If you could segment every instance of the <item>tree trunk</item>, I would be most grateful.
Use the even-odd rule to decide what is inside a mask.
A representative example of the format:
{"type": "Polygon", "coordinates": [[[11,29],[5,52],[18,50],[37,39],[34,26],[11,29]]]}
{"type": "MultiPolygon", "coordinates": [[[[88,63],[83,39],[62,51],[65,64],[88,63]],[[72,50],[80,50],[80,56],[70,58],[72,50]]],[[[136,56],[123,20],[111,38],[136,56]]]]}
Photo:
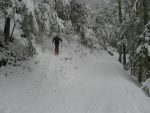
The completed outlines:
{"type": "Polygon", "coordinates": [[[10,39],[10,35],[9,37],[10,33],[10,17],[7,17],[5,21],[4,33],[5,37],[5,42],[9,41],[10,39]]]}
{"type": "Polygon", "coordinates": [[[123,22],[122,17],[122,9],[121,0],[117,0],[119,9],[118,16],[119,14],[119,20],[121,24],[123,22]]]}
{"type": "Polygon", "coordinates": [[[142,81],[142,73],[143,69],[142,71],[142,66],[141,64],[139,68],[139,73],[138,80],[141,84],[142,81]]]}
{"type": "MultiPolygon", "coordinates": [[[[118,15],[120,24],[121,23],[123,22],[122,17],[122,9],[121,0],[117,0],[119,9],[118,10],[118,15]]],[[[122,63],[122,44],[119,52],[119,62],[122,63]]]]}
{"type": "Polygon", "coordinates": [[[120,48],[119,53],[119,62],[122,63],[122,46],[120,46],[119,50],[120,48]]]}
{"type": "Polygon", "coordinates": [[[126,46],[127,45],[123,44],[123,63],[125,66],[126,62],[126,46]]]}
{"type": "Polygon", "coordinates": [[[15,22],[12,30],[11,37],[9,38],[13,39],[13,34],[16,24],[16,22],[15,22]]]}
{"type": "Polygon", "coordinates": [[[142,0],[143,2],[143,21],[145,26],[148,22],[149,17],[148,14],[148,6],[147,2],[148,4],[147,0],[142,0]]]}
{"type": "Polygon", "coordinates": [[[122,63],[121,57],[122,59],[122,54],[120,52],[119,54],[119,62],[122,63]]]}

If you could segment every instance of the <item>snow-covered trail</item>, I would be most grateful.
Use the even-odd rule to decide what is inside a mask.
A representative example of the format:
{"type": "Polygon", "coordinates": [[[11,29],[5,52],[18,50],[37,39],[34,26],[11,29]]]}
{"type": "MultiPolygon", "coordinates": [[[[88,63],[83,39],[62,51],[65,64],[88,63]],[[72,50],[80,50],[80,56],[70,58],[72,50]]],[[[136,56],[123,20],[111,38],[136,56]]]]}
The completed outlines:
{"type": "MultiPolygon", "coordinates": [[[[150,99],[146,97],[138,86],[131,78],[122,68],[120,64],[113,57],[106,55],[99,55],[95,56],[91,55],[80,57],[74,54],[70,55],[72,54],[65,52],[57,57],[51,54],[43,55],[39,56],[40,61],[35,71],[28,72],[22,75],[12,75],[7,77],[1,76],[0,85],[0,113],[150,113],[150,99]]],[[[66,49],[62,51],[67,51],[66,49]]]]}

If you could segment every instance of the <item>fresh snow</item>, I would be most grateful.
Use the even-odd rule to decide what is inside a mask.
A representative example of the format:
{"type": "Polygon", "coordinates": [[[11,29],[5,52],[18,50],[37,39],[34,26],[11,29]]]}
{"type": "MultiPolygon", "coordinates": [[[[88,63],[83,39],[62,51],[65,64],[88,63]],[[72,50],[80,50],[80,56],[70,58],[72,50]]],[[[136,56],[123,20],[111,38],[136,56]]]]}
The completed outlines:
{"type": "Polygon", "coordinates": [[[127,72],[123,70],[122,65],[117,61],[116,57],[110,56],[103,52],[96,54],[92,55],[87,49],[85,52],[80,51],[82,47],[79,49],[73,50],[70,48],[74,48],[75,44],[68,45],[64,44],[66,45],[62,45],[63,49],[61,49],[59,56],[55,56],[52,51],[54,49],[50,45],[48,50],[44,53],[39,50],[38,55],[29,62],[23,62],[24,68],[7,66],[7,68],[3,67],[0,70],[0,113],[150,113],[150,98],[146,97],[137,83],[133,81],[131,77],[127,72]],[[31,66],[29,68],[25,68],[27,64],[31,66]]]}

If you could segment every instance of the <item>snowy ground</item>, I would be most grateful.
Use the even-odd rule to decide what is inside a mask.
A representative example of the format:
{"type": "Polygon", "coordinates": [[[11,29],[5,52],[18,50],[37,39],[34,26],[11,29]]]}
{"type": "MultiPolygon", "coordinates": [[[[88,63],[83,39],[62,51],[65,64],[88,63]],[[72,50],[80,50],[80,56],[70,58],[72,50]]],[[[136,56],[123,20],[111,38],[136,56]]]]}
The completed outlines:
{"type": "Polygon", "coordinates": [[[119,64],[115,57],[110,56],[103,53],[95,55],[86,54],[82,55],[78,52],[76,53],[66,47],[66,49],[62,49],[60,55],[56,56],[47,51],[46,53],[42,53],[35,57],[33,62],[26,62],[26,64],[32,64],[28,70],[24,69],[17,69],[10,66],[7,71],[7,77],[4,75],[6,70],[2,68],[3,72],[0,75],[0,113],[150,113],[150,100],[141,90],[138,84],[131,79],[130,75],[128,75],[126,71],[123,70],[121,64],[119,64]]]}

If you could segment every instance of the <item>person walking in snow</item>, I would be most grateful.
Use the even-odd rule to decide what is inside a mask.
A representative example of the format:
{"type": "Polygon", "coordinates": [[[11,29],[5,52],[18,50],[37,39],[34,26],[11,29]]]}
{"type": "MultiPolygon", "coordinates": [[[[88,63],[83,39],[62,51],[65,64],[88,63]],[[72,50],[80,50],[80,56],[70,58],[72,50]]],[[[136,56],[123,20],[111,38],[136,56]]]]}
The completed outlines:
{"type": "Polygon", "coordinates": [[[55,54],[58,55],[59,53],[59,43],[63,41],[62,40],[59,36],[60,35],[56,35],[53,39],[52,41],[52,45],[54,42],[55,48],[55,54]]]}

